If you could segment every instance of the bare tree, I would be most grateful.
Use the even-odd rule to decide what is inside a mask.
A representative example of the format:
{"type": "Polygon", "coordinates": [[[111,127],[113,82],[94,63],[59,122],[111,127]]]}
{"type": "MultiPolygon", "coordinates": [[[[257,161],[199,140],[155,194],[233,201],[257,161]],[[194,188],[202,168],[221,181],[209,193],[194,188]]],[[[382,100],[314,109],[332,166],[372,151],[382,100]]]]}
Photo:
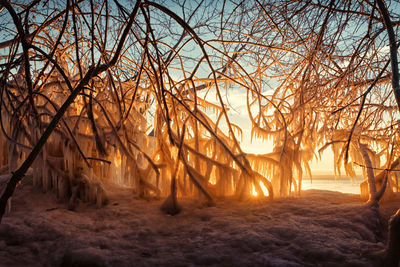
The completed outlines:
{"type": "Polygon", "coordinates": [[[400,19],[396,9],[390,9],[381,1],[283,1],[278,5],[273,1],[183,1],[123,3],[119,1],[35,1],[31,3],[10,3],[4,0],[1,4],[2,34],[9,37],[1,43],[1,133],[0,141],[2,174],[8,184],[0,200],[0,215],[4,214],[7,201],[26,172],[31,169],[34,184],[46,190],[53,190],[74,209],[78,199],[95,202],[100,206],[106,202],[105,183],[114,182],[130,187],[140,197],[170,197],[173,212],[178,211],[177,196],[196,195],[212,204],[216,198],[235,194],[240,198],[247,198],[254,189],[259,197],[286,196],[300,192],[304,172],[311,176],[310,164],[316,153],[331,147],[335,156],[334,170],[340,175],[343,166],[347,175],[355,177],[355,166],[361,165],[364,169],[363,195],[376,205],[383,196],[398,190],[398,120],[396,100],[398,93],[397,41],[396,36],[400,19]],[[233,107],[229,104],[229,95],[234,89],[246,96],[243,100],[253,139],[273,139],[274,152],[256,155],[244,152],[240,142],[243,129],[234,123],[233,107]]]}

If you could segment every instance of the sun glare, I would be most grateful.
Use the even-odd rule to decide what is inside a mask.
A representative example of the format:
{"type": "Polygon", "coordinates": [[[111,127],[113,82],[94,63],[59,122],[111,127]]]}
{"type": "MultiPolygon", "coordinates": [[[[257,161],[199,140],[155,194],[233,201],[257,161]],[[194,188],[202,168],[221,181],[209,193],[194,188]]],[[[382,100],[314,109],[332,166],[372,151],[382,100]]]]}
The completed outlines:
{"type": "Polygon", "coordinates": [[[253,196],[258,196],[258,193],[256,192],[254,184],[252,184],[252,188],[251,193],[253,196]]]}
{"type": "Polygon", "coordinates": [[[211,176],[209,180],[209,183],[213,185],[217,184],[216,183],[216,177],[215,176],[211,176]]]}
{"type": "MultiPolygon", "coordinates": [[[[269,195],[267,187],[260,181],[259,183],[264,195],[264,196],[268,196],[269,195]]],[[[254,184],[252,184],[251,194],[255,197],[259,195],[258,194],[255,188],[254,184]]]]}
{"type": "Polygon", "coordinates": [[[260,181],[259,183],[264,195],[267,196],[269,195],[268,189],[267,188],[264,184],[264,183],[260,181]]]}

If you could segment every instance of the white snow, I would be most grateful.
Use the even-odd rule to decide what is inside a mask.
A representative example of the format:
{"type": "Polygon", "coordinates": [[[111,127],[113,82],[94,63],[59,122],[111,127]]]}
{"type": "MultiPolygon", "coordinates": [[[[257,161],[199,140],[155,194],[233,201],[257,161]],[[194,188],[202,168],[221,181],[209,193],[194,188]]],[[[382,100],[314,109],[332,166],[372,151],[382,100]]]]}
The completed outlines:
{"type": "MultiPolygon", "coordinates": [[[[379,256],[374,256],[376,252],[384,248],[385,234],[380,232],[380,222],[356,195],[328,191],[310,190],[303,192],[302,197],[292,197],[263,202],[255,200],[240,202],[233,199],[218,200],[215,207],[205,207],[198,200],[190,199],[178,200],[184,211],[176,216],[169,216],[162,213],[160,207],[163,200],[152,200],[134,199],[131,190],[108,186],[109,204],[101,209],[92,204],[80,203],[75,211],[68,211],[64,203],[57,203],[55,195],[51,193],[44,194],[39,190],[27,184],[18,187],[13,200],[13,211],[4,217],[0,229],[0,266],[194,266],[200,265],[239,266],[369,266],[379,265],[379,256]]],[[[400,202],[398,197],[383,210],[385,214],[391,215],[400,202]]]]}

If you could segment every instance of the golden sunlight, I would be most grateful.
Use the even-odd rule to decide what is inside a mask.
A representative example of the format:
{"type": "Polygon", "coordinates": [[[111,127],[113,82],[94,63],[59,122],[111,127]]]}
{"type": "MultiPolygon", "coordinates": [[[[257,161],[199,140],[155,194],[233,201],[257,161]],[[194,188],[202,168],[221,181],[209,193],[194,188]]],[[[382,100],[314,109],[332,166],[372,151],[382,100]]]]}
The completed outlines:
{"type": "MultiPolygon", "coordinates": [[[[264,195],[265,196],[269,196],[268,190],[266,186],[260,181],[259,183],[264,195]]],[[[258,196],[258,194],[255,188],[254,184],[252,184],[252,187],[251,192],[252,196],[256,196],[254,197],[258,196]]]]}
{"type": "Polygon", "coordinates": [[[308,266],[400,266],[400,106],[398,45],[400,41],[400,0],[339,1],[271,0],[189,1],[29,0],[0,0],[0,266],[92,266],[169,265],[308,266]]]}
{"type": "Polygon", "coordinates": [[[254,184],[252,184],[252,188],[251,193],[253,196],[258,196],[258,193],[256,192],[254,184]]]}

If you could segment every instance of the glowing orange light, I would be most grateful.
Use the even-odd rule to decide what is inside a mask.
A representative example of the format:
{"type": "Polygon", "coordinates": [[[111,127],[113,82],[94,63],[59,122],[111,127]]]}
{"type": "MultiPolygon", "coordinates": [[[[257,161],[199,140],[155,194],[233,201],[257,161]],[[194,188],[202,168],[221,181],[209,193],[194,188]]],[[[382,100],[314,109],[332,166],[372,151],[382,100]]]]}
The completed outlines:
{"type": "Polygon", "coordinates": [[[215,185],[217,181],[216,174],[217,176],[216,172],[216,168],[214,167],[213,167],[210,175],[210,179],[208,181],[210,184],[215,185]]]}
{"type": "Polygon", "coordinates": [[[257,196],[258,194],[255,189],[254,183],[253,185],[252,183],[252,188],[251,193],[253,196],[257,196]]]}
{"type": "Polygon", "coordinates": [[[216,183],[216,177],[215,176],[211,176],[208,182],[213,185],[217,184],[216,183]]]}
{"type": "MultiPolygon", "coordinates": [[[[269,194],[267,187],[260,181],[259,183],[264,195],[266,196],[270,195],[269,194]]],[[[258,196],[258,194],[256,190],[255,191],[255,187],[253,183],[252,185],[251,194],[254,196],[258,196]]]]}
{"type": "Polygon", "coordinates": [[[116,151],[115,156],[114,154],[114,158],[113,160],[116,167],[120,167],[121,166],[121,162],[122,160],[121,155],[119,151],[116,151]]]}
{"type": "Polygon", "coordinates": [[[265,184],[260,181],[259,183],[264,195],[267,196],[269,195],[268,189],[266,189],[268,188],[264,185],[265,184]]]}

